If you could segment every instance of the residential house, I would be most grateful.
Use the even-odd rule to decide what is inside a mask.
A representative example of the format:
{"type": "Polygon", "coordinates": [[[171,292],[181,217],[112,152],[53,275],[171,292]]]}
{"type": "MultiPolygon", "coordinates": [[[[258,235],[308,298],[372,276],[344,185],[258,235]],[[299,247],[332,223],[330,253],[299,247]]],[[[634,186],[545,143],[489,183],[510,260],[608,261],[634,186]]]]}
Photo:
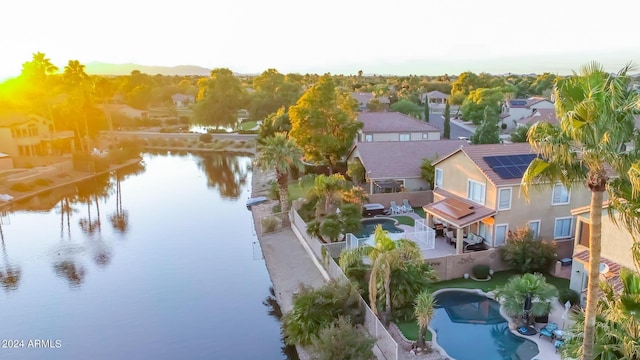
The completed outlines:
{"type": "Polygon", "coordinates": [[[536,123],[541,122],[546,122],[551,125],[556,126],[559,124],[559,120],[556,115],[555,108],[548,109],[535,109],[531,115],[523,118],[516,121],[516,126],[519,127],[525,126],[529,127],[536,123]]]}
{"type": "Polygon", "coordinates": [[[415,119],[407,115],[397,112],[366,112],[358,114],[358,120],[363,123],[363,128],[358,132],[357,142],[408,142],[415,141],[436,140],[440,140],[440,129],[420,120],[415,119]]]}
{"type": "Polygon", "coordinates": [[[517,126],[517,121],[532,115],[535,110],[540,109],[554,109],[555,107],[554,103],[547,99],[540,97],[533,97],[526,99],[515,99],[507,100],[502,106],[500,117],[505,125],[506,123],[508,130],[517,126]]]}
{"type": "Polygon", "coordinates": [[[96,106],[106,112],[110,113],[111,115],[118,114],[127,118],[134,119],[138,118],[139,119],[149,119],[149,114],[147,110],[141,110],[137,109],[125,104],[98,104],[96,106]]]}
{"type": "Polygon", "coordinates": [[[554,240],[559,244],[558,253],[562,256],[570,256],[575,225],[574,217],[571,213],[571,209],[588,204],[590,200],[590,193],[585,187],[576,186],[569,190],[560,184],[544,184],[532,187],[529,193],[529,199],[525,198],[521,191],[522,176],[530,163],[536,157],[528,143],[465,145],[435,162],[435,179],[434,202],[423,207],[429,223],[443,223],[453,230],[458,253],[462,253],[465,233],[481,236],[486,247],[499,247],[505,243],[509,231],[528,226],[537,238],[554,240]]]}
{"type": "Polygon", "coordinates": [[[368,111],[368,105],[372,100],[376,100],[380,103],[382,108],[384,111],[388,110],[390,103],[390,99],[385,96],[380,96],[376,97],[373,93],[369,92],[352,92],[352,96],[358,103],[358,108],[360,112],[364,112],[368,111]]]}
{"type": "MultiPolygon", "coordinates": [[[[602,233],[600,275],[600,279],[609,282],[617,292],[623,290],[619,275],[622,268],[636,269],[631,249],[634,241],[628,230],[621,225],[616,225],[608,213],[607,206],[605,206],[602,213],[601,227],[602,233]]],[[[590,227],[589,206],[573,209],[572,214],[576,216],[575,239],[570,282],[570,288],[582,295],[581,300],[584,305],[585,300],[588,275],[589,253],[589,239],[590,227]]],[[[611,216],[618,216],[615,212],[611,216]]]]}
{"type": "Polygon", "coordinates": [[[0,172],[6,170],[10,170],[14,168],[13,162],[12,158],[8,154],[0,153],[0,172]]]}
{"type": "Polygon", "coordinates": [[[436,90],[429,92],[420,94],[419,99],[422,104],[425,104],[428,100],[429,104],[430,111],[443,111],[448,101],[449,95],[436,90]]]}
{"type": "Polygon", "coordinates": [[[74,137],[73,131],[66,131],[56,132],[53,122],[50,120],[34,114],[27,115],[16,113],[5,113],[0,115],[0,152],[7,154],[13,157],[20,156],[27,156],[48,155],[52,154],[56,151],[69,152],[73,151],[74,147],[73,141],[74,137]]]}
{"type": "Polygon", "coordinates": [[[360,160],[364,167],[366,175],[367,189],[370,194],[406,191],[417,191],[430,189],[431,185],[422,179],[420,166],[425,158],[433,160],[450,153],[468,142],[460,140],[439,140],[437,141],[414,141],[401,144],[397,142],[362,142],[357,144],[348,157],[348,161],[360,160]]]}
{"type": "Polygon", "coordinates": [[[191,95],[181,94],[174,94],[171,96],[174,104],[176,108],[182,108],[189,107],[190,105],[195,103],[195,97],[191,95]]]}

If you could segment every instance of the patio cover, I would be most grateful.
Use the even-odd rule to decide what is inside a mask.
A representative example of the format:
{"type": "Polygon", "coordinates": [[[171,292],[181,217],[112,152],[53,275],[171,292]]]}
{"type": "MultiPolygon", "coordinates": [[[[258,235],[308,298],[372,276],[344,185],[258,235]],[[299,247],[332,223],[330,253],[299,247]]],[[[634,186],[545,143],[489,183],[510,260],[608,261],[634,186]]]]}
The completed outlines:
{"type": "Polygon", "coordinates": [[[452,225],[458,228],[462,228],[495,215],[496,211],[478,204],[469,200],[463,198],[441,189],[437,189],[433,192],[444,197],[444,199],[424,206],[423,208],[425,212],[443,220],[452,225]]]}

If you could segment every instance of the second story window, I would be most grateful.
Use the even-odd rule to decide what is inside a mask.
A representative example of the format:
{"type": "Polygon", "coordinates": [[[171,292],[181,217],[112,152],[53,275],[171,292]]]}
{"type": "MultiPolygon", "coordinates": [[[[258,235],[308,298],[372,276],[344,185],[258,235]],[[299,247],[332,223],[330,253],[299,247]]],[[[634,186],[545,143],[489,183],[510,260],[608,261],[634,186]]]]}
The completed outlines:
{"type": "Polygon", "coordinates": [[[510,188],[501,188],[499,190],[498,203],[498,207],[497,205],[498,210],[507,210],[511,209],[511,203],[512,189],[510,188]]]}
{"type": "Polygon", "coordinates": [[[402,132],[399,136],[399,141],[410,141],[411,139],[410,134],[406,133],[402,134],[402,132]]]}
{"type": "Polygon", "coordinates": [[[475,181],[468,179],[468,189],[467,198],[477,203],[484,205],[485,201],[485,185],[475,181]]]}
{"type": "Polygon", "coordinates": [[[365,137],[365,142],[373,142],[373,135],[371,134],[366,134],[365,137]]]}
{"type": "Polygon", "coordinates": [[[552,205],[564,205],[569,203],[570,196],[569,192],[564,185],[560,184],[556,184],[553,188],[552,201],[552,205]]]}
{"type": "Polygon", "coordinates": [[[434,187],[442,187],[443,175],[443,170],[438,168],[435,169],[434,183],[434,187]]]}

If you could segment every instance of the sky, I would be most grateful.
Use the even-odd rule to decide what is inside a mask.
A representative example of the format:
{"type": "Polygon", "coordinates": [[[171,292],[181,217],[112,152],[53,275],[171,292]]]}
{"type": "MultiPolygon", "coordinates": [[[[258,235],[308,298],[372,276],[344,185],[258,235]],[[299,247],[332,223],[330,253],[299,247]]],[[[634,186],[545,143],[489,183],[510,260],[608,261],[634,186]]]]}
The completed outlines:
{"type": "Polygon", "coordinates": [[[582,0],[548,0],[526,1],[498,0],[399,0],[395,1],[363,0],[233,0],[229,1],[199,0],[162,1],[130,0],[22,0],[0,2],[0,79],[18,75],[23,63],[30,60],[33,53],[42,52],[62,69],[70,59],[83,63],[100,62],[167,66],[196,65],[208,68],[228,68],[237,73],[259,73],[273,67],[282,73],[355,74],[361,69],[365,74],[423,75],[459,74],[464,71],[499,73],[552,73],[567,74],[592,60],[600,62],[610,71],[616,71],[629,62],[637,64],[640,73],[639,1],[609,0],[596,5],[582,0]]]}

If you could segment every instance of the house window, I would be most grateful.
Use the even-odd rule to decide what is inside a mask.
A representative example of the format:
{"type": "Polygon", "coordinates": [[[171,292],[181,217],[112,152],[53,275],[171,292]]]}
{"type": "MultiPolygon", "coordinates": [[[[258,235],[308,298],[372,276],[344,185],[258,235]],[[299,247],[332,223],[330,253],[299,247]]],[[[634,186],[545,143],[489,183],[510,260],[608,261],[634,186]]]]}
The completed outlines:
{"type": "Polygon", "coordinates": [[[400,134],[399,136],[399,140],[402,141],[410,141],[411,137],[410,139],[410,134],[406,133],[407,134],[400,134]]]}
{"type": "Polygon", "coordinates": [[[501,224],[495,226],[495,246],[499,246],[504,245],[506,240],[508,229],[508,224],[501,224]]]}
{"type": "Polygon", "coordinates": [[[556,218],[555,222],[554,233],[554,239],[571,238],[572,219],[571,217],[565,217],[561,218],[556,218]]]}
{"type": "Polygon", "coordinates": [[[422,133],[422,139],[429,139],[429,134],[427,133],[422,133]]]}
{"type": "Polygon", "coordinates": [[[533,221],[529,221],[528,226],[529,228],[532,232],[533,238],[536,239],[539,237],[540,225],[541,221],[539,220],[535,220],[533,221]]]}
{"type": "Polygon", "coordinates": [[[435,170],[434,183],[434,187],[442,187],[443,177],[443,170],[439,168],[436,168],[435,170]]]}
{"type": "Polygon", "coordinates": [[[475,181],[468,179],[468,191],[467,198],[477,203],[484,205],[485,199],[485,185],[475,181]]]}
{"type": "Polygon", "coordinates": [[[511,207],[511,203],[512,189],[510,188],[500,188],[499,191],[498,206],[498,210],[509,210],[511,207]]]}
{"type": "Polygon", "coordinates": [[[553,188],[552,201],[552,205],[561,205],[568,204],[569,202],[570,196],[569,192],[564,185],[560,184],[556,184],[553,188]]]}
{"type": "Polygon", "coordinates": [[[373,142],[373,135],[371,134],[366,134],[365,137],[365,142],[373,142]]]}

